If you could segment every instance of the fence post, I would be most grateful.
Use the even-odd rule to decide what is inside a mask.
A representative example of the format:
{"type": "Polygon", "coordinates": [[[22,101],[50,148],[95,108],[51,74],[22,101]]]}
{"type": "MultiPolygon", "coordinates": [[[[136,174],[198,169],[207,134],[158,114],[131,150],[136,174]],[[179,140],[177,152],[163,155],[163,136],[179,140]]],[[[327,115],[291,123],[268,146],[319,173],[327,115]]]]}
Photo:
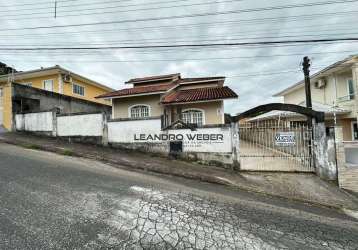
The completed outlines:
{"type": "Polygon", "coordinates": [[[108,122],[107,120],[108,118],[106,113],[102,113],[102,118],[103,122],[102,125],[103,123],[102,132],[102,145],[107,146],[108,146],[108,122]]]}
{"type": "Polygon", "coordinates": [[[233,166],[233,170],[238,170],[240,169],[239,156],[239,131],[238,122],[231,122],[231,132],[232,150],[232,156],[233,166]]]}
{"type": "Polygon", "coordinates": [[[336,155],[337,172],[337,176],[338,184],[340,187],[339,175],[339,171],[344,168],[345,168],[346,159],[344,146],[343,139],[343,131],[342,127],[335,127],[335,137],[336,155]]]}

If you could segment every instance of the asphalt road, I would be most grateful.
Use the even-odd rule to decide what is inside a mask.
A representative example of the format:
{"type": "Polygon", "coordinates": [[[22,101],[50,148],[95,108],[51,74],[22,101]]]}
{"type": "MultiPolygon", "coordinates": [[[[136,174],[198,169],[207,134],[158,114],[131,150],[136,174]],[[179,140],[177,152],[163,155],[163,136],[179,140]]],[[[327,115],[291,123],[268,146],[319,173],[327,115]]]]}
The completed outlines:
{"type": "Polygon", "coordinates": [[[334,210],[306,205],[234,190],[221,186],[196,182],[178,178],[119,170],[98,162],[21,148],[0,143],[0,249],[187,249],[358,249],[358,221],[334,210]]]}

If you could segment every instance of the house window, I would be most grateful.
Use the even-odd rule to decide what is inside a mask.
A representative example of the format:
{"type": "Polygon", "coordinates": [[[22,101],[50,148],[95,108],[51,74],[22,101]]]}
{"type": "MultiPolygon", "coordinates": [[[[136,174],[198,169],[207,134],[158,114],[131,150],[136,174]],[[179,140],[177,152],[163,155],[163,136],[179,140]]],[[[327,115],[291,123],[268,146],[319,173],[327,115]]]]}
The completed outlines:
{"type": "Polygon", "coordinates": [[[0,88],[0,98],[3,97],[3,90],[4,89],[0,88]]]}
{"type": "Polygon", "coordinates": [[[44,90],[51,91],[53,91],[54,87],[53,88],[54,82],[53,80],[44,80],[43,84],[44,86],[44,90]]]}
{"type": "Polygon", "coordinates": [[[142,118],[149,117],[149,106],[145,105],[137,105],[130,108],[130,117],[133,118],[142,118]]]}
{"type": "Polygon", "coordinates": [[[353,79],[348,79],[347,82],[347,87],[349,99],[350,100],[354,99],[354,88],[353,79]]]}
{"type": "Polygon", "coordinates": [[[191,124],[195,124],[198,126],[202,126],[204,123],[204,112],[200,110],[195,110],[191,109],[182,112],[182,120],[184,123],[191,124]]]}
{"type": "Polygon", "coordinates": [[[79,95],[84,96],[85,94],[85,88],[82,86],[75,84],[73,84],[73,93],[79,95]]]}

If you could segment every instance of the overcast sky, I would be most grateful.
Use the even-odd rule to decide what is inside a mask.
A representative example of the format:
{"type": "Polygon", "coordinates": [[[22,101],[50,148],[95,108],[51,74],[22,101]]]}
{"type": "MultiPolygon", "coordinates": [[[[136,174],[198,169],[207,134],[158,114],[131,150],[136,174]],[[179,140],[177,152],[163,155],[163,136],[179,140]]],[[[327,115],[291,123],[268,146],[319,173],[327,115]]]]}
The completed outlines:
{"type": "MultiPolygon", "coordinates": [[[[57,19],[54,18],[54,1],[34,0],[5,1],[0,0],[0,43],[2,48],[65,47],[78,47],[144,45],[216,43],[292,40],[357,37],[358,1],[340,0],[267,1],[263,0],[128,0],[69,0],[57,1],[57,19]],[[31,27],[69,25],[73,24],[93,24],[80,26],[27,29],[31,27]],[[297,7],[307,3],[326,3],[324,5],[297,7]],[[275,10],[262,10],[263,7],[285,6],[275,10]],[[194,17],[171,18],[172,16],[193,15],[194,17]],[[98,24],[93,23],[114,21],[118,23],[98,24]],[[160,20],[147,20],[154,17],[160,20]],[[228,10],[236,13],[227,14],[228,10]],[[167,20],[161,17],[171,17],[167,20]],[[204,13],[209,15],[197,16],[204,13]]],[[[226,111],[234,114],[263,103],[282,100],[272,97],[272,95],[302,79],[300,64],[304,55],[312,57],[314,71],[353,54],[358,54],[358,42],[353,42],[324,44],[305,44],[298,46],[246,46],[192,49],[186,48],[164,49],[142,49],[79,51],[0,51],[0,61],[13,66],[18,70],[28,70],[52,66],[57,64],[116,89],[124,88],[124,82],[131,78],[180,72],[183,77],[227,76],[226,84],[239,94],[238,101],[226,101],[226,111]]]]}

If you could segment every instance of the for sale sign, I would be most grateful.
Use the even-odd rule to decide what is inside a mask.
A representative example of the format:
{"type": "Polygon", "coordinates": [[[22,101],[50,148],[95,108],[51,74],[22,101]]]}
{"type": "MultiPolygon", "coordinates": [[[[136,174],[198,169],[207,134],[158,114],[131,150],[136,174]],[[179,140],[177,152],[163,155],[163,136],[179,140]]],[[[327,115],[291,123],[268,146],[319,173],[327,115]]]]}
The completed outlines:
{"type": "Polygon", "coordinates": [[[293,132],[277,132],[275,138],[275,142],[276,146],[291,146],[295,145],[296,141],[295,140],[295,133],[293,132]]]}

